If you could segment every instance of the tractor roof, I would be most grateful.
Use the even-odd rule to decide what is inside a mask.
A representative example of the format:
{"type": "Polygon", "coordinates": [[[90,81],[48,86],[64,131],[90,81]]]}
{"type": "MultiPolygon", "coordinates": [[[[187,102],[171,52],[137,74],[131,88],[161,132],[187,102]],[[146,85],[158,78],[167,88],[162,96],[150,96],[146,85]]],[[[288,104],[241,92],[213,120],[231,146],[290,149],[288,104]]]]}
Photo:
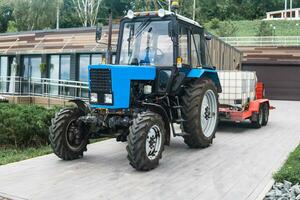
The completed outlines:
{"type": "Polygon", "coordinates": [[[175,12],[168,11],[161,9],[158,11],[152,11],[138,12],[128,11],[127,16],[126,14],[125,18],[129,18],[131,19],[135,17],[150,16],[158,16],[162,17],[167,16],[172,16],[172,15],[177,17],[177,18],[190,24],[196,25],[197,26],[202,27],[199,23],[193,20],[179,14],[173,13],[175,12]],[[130,15],[132,16],[129,16],[130,15]]]}

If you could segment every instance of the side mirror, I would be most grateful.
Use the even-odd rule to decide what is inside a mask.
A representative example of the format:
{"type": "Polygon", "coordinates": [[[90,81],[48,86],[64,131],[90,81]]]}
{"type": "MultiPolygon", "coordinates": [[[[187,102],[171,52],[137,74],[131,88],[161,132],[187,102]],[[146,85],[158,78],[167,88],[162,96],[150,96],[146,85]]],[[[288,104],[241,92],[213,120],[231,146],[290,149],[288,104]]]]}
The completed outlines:
{"type": "Polygon", "coordinates": [[[205,39],[208,41],[212,40],[212,35],[208,34],[205,34],[205,39]]]}
{"type": "Polygon", "coordinates": [[[95,38],[97,43],[101,40],[102,36],[102,27],[98,27],[97,25],[96,30],[96,34],[95,38]]]}
{"type": "Polygon", "coordinates": [[[173,20],[169,22],[168,25],[168,33],[170,37],[176,37],[179,33],[179,26],[176,20],[173,20]]]}

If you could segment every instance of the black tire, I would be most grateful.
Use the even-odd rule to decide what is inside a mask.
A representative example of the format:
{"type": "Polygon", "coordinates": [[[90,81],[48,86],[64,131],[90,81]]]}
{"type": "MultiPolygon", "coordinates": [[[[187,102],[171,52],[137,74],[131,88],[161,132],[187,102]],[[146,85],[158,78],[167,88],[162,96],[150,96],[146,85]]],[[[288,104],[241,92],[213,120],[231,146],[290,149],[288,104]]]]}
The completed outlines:
{"type": "Polygon", "coordinates": [[[83,152],[87,150],[86,145],[87,147],[88,139],[84,132],[82,128],[78,128],[75,122],[79,117],[85,115],[80,109],[76,108],[67,108],[63,109],[56,114],[55,118],[52,119],[52,124],[49,129],[50,135],[49,133],[49,138],[51,146],[55,154],[60,158],[64,160],[72,160],[80,158],[83,156],[83,152]]]}
{"type": "Polygon", "coordinates": [[[269,107],[268,103],[264,103],[263,106],[263,118],[262,125],[265,126],[268,124],[269,116],[269,107]]]}
{"type": "Polygon", "coordinates": [[[212,144],[216,132],[218,121],[218,112],[219,106],[217,89],[214,83],[209,79],[204,79],[200,80],[197,80],[187,85],[184,91],[182,98],[183,109],[182,110],[183,117],[186,121],[183,124],[184,130],[188,135],[184,136],[184,142],[191,148],[205,148],[212,144]],[[215,98],[217,107],[215,115],[216,117],[215,126],[213,130],[211,135],[207,137],[203,132],[200,120],[202,103],[205,93],[209,90],[213,91],[215,98]]]}
{"type": "Polygon", "coordinates": [[[258,113],[253,113],[254,116],[252,118],[254,119],[251,119],[251,123],[254,128],[261,128],[263,125],[263,106],[260,106],[259,111],[258,113]]]}
{"type": "Polygon", "coordinates": [[[147,171],[156,168],[159,164],[159,160],[161,159],[164,148],[165,138],[166,132],[164,122],[160,115],[150,111],[148,111],[139,114],[133,121],[133,123],[130,128],[130,132],[127,138],[128,145],[127,145],[126,149],[128,153],[127,157],[129,161],[131,166],[137,170],[142,171],[147,171]],[[148,133],[152,127],[156,126],[160,129],[160,147],[156,155],[153,159],[150,159],[146,151],[146,145],[148,133]]]}

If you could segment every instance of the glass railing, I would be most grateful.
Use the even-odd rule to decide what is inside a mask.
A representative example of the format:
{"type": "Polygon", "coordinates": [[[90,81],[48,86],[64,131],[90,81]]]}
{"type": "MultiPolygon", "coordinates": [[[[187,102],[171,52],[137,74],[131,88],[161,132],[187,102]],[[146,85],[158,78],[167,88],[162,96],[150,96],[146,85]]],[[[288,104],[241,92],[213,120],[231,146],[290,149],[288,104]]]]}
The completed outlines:
{"type": "Polygon", "coordinates": [[[25,78],[17,76],[14,77],[10,76],[0,76],[0,95],[31,96],[37,96],[53,98],[65,99],[69,99],[80,98],[84,100],[88,100],[88,83],[84,82],[65,80],[59,80],[44,78],[25,78]]]}

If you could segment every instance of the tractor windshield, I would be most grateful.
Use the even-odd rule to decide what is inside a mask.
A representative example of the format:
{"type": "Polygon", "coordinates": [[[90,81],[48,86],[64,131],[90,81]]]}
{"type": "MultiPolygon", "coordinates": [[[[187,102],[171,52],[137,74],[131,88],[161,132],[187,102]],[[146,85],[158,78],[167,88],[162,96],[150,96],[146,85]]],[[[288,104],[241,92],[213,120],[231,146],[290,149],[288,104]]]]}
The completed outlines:
{"type": "Polygon", "coordinates": [[[120,64],[129,65],[142,65],[165,66],[173,66],[173,43],[171,37],[169,36],[168,25],[169,21],[151,21],[149,17],[143,21],[137,22],[128,22],[124,24],[123,38],[122,39],[120,57],[120,64]]]}

